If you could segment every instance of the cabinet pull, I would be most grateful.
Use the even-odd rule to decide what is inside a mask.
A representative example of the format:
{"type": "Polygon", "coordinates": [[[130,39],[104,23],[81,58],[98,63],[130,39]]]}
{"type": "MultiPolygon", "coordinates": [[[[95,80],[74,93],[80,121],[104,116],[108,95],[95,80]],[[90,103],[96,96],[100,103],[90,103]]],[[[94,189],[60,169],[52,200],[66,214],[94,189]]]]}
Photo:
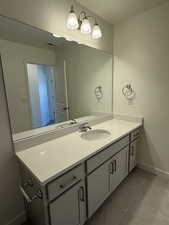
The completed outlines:
{"type": "Polygon", "coordinates": [[[134,146],[132,144],[131,149],[131,154],[129,155],[134,156],[134,146]]]}
{"type": "Polygon", "coordinates": [[[114,160],[114,170],[116,173],[117,169],[117,162],[118,161],[114,160]]]}
{"type": "Polygon", "coordinates": [[[115,171],[116,173],[116,160],[113,160],[110,164],[110,174],[114,174],[115,171]]]}
{"type": "Polygon", "coordinates": [[[113,163],[112,161],[109,165],[109,170],[110,174],[113,174],[114,172],[113,163]]]}
{"type": "Polygon", "coordinates": [[[84,202],[85,200],[85,194],[84,187],[82,185],[79,190],[79,197],[80,201],[84,202]]]}
{"type": "Polygon", "coordinates": [[[77,181],[77,177],[76,176],[72,176],[74,177],[70,180],[71,181],[65,184],[61,184],[59,187],[62,189],[66,188],[66,187],[71,185],[71,184],[75,182],[76,179],[77,181]]]}

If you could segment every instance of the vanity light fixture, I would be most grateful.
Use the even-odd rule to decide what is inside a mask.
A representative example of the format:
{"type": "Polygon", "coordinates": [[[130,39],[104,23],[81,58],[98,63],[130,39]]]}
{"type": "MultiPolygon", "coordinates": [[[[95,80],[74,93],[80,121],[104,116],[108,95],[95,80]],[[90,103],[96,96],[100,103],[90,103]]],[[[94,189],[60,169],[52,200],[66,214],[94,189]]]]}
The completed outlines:
{"type": "Polygon", "coordinates": [[[95,19],[95,23],[94,25],[92,29],[92,27],[89,18],[93,18],[92,16],[88,16],[85,11],[81,11],[78,18],[77,17],[74,10],[74,6],[72,4],[67,20],[67,28],[71,30],[80,30],[81,33],[86,34],[90,34],[91,32],[92,39],[98,39],[102,37],[102,33],[99,25],[95,19]]]}

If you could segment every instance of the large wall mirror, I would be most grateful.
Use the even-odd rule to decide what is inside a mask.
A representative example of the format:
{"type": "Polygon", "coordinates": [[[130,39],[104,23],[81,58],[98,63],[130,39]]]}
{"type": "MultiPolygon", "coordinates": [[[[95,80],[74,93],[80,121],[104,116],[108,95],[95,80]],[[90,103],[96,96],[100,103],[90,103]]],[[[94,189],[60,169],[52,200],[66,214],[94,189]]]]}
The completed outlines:
{"type": "Polygon", "coordinates": [[[112,56],[105,52],[69,41],[62,38],[55,37],[51,34],[0,16],[0,51],[5,85],[11,124],[13,134],[17,134],[23,132],[47,126],[51,126],[55,124],[82,117],[86,117],[92,115],[106,114],[112,112],[112,56]]]}

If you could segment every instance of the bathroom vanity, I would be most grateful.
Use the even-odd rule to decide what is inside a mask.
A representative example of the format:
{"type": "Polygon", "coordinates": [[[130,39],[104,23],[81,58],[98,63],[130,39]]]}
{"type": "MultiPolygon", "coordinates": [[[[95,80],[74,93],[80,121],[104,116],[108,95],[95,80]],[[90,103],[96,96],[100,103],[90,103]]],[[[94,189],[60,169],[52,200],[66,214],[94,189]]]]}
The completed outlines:
{"type": "MultiPolygon", "coordinates": [[[[21,177],[20,190],[25,200],[27,214],[34,225],[82,225],[89,219],[132,170],[136,165],[136,150],[142,121],[131,118],[127,120],[112,114],[113,79],[112,75],[113,56],[109,53],[58,37],[54,36],[49,33],[10,19],[0,16],[1,27],[9,27],[1,32],[0,43],[2,47],[1,52],[1,62],[8,106],[14,150],[20,165],[21,177]],[[86,122],[93,128],[88,131],[89,127],[80,127],[86,122]],[[10,33],[17,29],[17,37],[10,33]]],[[[131,86],[126,86],[131,90],[131,86]]],[[[126,91],[121,91],[125,95],[126,91]]],[[[123,101],[128,101],[125,97],[123,101]]]]}
{"type": "Polygon", "coordinates": [[[51,141],[33,147],[20,152],[16,153],[20,163],[22,179],[22,184],[20,188],[24,197],[28,215],[33,224],[44,225],[79,225],[84,224],[87,219],[91,217],[102,204],[134,168],[136,165],[136,158],[137,144],[139,139],[141,123],[131,122],[113,119],[93,126],[92,129],[104,129],[110,131],[110,136],[106,138],[90,141],[82,139],[79,131],[69,134],[51,141]]]}

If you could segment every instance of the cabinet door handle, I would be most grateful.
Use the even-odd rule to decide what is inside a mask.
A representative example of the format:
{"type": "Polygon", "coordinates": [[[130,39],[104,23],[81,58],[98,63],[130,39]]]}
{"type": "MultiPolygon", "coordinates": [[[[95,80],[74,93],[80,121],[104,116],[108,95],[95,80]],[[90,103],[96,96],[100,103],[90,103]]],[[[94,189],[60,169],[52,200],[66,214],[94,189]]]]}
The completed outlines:
{"type": "Polygon", "coordinates": [[[77,179],[76,175],[75,177],[74,175],[73,177],[68,183],[62,184],[60,186],[61,189],[63,189],[67,187],[68,186],[69,186],[74,183],[77,179]]]}
{"type": "Polygon", "coordinates": [[[113,162],[112,161],[109,165],[109,170],[110,174],[113,174],[114,172],[113,162]]]}
{"type": "Polygon", "coordinates": [[[114,170],[116,173],[117,169],[117,162],[118,161],[114,160],[114,170]]]}
{"type": "Polygon", "coordinates": [[[114,174],[114,171],[115,173],[117,168],[116,167],[117,162],[116,164],[116,160],[113,160],[110,164],[110,174],[114,174]]]}
{"type": "Polygon", "coordinates": [[[80,201],[84,202],[85,200],[85,191],[83,186],[81,186],[79,190],[79,197],[80,201]]]}
{"type": "Polygon", "coordinates": [[[131,156],[134,156],[134,146],[132,144],[131,149],[131,156]]]}

